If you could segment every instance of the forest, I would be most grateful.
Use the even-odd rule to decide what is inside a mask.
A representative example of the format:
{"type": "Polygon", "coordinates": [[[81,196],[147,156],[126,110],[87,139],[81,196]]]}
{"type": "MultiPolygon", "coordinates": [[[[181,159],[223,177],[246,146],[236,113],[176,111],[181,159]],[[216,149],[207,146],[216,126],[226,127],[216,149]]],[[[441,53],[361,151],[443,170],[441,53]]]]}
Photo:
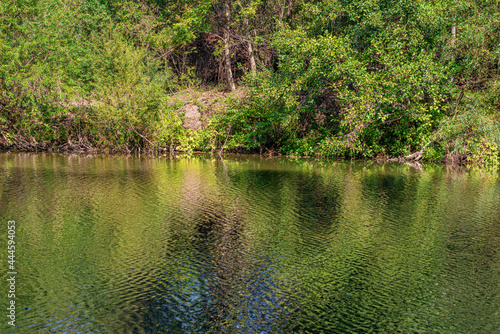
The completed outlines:
{"type": "Polygon", "coordinates": [[[122,152],[156,153],[231,152],[297,156],[319,156],[337,158],[375,158],[457,163],[497,168],[499,161],[500,130],[500,15],[498,0],[174,0],[2,0],[0,6],[0,148],[14,150],[122,152]],[[186,126],[186,112],[194,109],[199,115],[200,127],[186,126]]]}

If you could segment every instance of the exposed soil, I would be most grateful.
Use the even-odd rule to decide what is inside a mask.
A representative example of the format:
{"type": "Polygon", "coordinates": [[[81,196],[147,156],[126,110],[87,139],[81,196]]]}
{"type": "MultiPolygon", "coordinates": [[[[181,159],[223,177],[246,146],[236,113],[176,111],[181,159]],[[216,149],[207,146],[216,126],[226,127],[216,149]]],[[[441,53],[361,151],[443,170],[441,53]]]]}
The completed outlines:
{"type": "Polygon", "coordinates": [[[242,87],[233,92],[214,91],[192,92],[186,91],[178,97],[186,102],[180,111],[184,112],[184,127],[196,130],[206,125],[207,119],[217,113],[222,113],[226,112],[226,104],[228,97],[239,99],[244,99],[246,92],[242,87]]]}

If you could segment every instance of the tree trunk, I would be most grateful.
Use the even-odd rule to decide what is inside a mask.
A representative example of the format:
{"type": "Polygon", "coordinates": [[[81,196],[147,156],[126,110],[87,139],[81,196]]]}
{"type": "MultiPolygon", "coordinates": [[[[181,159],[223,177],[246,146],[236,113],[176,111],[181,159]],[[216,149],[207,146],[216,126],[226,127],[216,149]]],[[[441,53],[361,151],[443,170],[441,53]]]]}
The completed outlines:
{"type": "Polygon", "coordinates": [[[293,6],[293,0],[289,0],[288,4],[287,13],[287,18],[290,19],[292,14],[293,6]]]}
{"type": "Polygon", "coordinates": [[[251,39],[250,32],[249,24],[247,19],[244,19],[245,33],[246,31],[247,38],[247,50],[248,48],[250,67],[252,75],[256,75],[256,67],[255,56],[253,48],[253,43],[251,39]]]}
{"type": "Polygon", "coordinates": [[[224,7],[226,22],[225,30],[224,35],[224,48],[225,68],[228,82],[232,91],[235,91],[236,89],[234,82],[231,66],[230,47],[230,33],[229,35],[230,27],[230,9],[228,0],[224,1],[224,7]]]}
{"type": "Polygon", "coordinates": [[[451,44],[453,48],[455,46],[456,38],[456,26],[454,25],[451,30],[452,36],[451,44]]]}
{"type": "Polygon", "coordinates": [[[286,1],[288,0],[284,0],[283,2],[283,6],[281,8],[279,16],[279,21],[282,22],[283,20],[286,4],[286,1]]]}
{"type": "Polygon", "coordinates": [[[255,57],[253,49],[252,42],[250,41],[248,41],[248,47],[250,66],[252,75],[256,76],[256,66],[255,57]]]}

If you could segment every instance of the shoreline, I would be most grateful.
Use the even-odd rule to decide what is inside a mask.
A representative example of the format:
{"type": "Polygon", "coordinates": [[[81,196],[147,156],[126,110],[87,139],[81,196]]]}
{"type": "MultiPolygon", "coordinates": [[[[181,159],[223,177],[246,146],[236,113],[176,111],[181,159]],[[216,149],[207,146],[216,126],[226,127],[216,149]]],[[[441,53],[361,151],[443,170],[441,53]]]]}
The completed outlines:
{"type": "Polygon", "coordinates": [[[97,156],[122,156],[145,157],[157,158],[158,157],[189,157],[207,155],[213,156],[228,157],[234,156],[243,157],[257,157],[271,159],[281,158],[294,159],[306,159],[327,160],[335,162],[354,162],[356,161],[406,164],[419,170],[422,170],[422,164],[431,164],[454,167],[459,167],[472,168],[467,165],[467,156],[462,154],[450,155],[446,158],[437,161],[417,160],[406,159],[405,157],[392,157],[354,158],[347,158],[331,157],[319,155],[306,156],[290,155],[286,155],[269,151],[266,153],[237,152],[229,151],[221,153],[216,151],[209,152],[199,151],[187,152],[175,150],[171,152],[167,148],[150,150],[111,149],[99,149],[95,148],[85,149],[74,149],[54,150],[53,147],[44,149],[21,149],[0,147],[0,154],[9,153],[15,154],[20,153],[47,154],[70,155],[74,154],[78,155],[97,156]]]}

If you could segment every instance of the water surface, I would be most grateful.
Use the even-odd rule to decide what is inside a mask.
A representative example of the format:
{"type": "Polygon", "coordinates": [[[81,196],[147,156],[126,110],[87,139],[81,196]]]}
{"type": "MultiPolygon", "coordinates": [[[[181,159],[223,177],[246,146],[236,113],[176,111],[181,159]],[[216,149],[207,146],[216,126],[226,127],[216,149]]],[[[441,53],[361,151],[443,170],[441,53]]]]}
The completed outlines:
{"type": "Polygon", "coordinates": [[[259,158],[255,157],[148,158],[0,153],[0,219],[2,275],[0,298],[4,311],[7,304],[7,220],[15,220],[17,225],[16,244],[16,327],[10,327],[4,314],[0,326],[1,333],[487,333],[500,333],[500,181],[496,174],[469,172],[437,166],[427,166],[421,171],[405,165],[368,162],[343,162],[259,158]]]}

